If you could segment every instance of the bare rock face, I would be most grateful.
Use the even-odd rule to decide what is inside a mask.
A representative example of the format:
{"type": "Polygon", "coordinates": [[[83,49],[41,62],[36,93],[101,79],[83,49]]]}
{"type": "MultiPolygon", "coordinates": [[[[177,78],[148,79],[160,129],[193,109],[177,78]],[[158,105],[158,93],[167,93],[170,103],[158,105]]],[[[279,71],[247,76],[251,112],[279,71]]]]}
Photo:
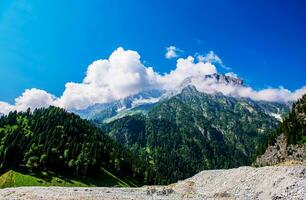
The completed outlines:
{"type": "Polygon", "coordinates": [[[260,156],[256,159],[255,165],[261,166],[272,165],[278,164],[286,162],[300,163],[305,161],[306,159],[306,146],[304,145],[291,145],[287,146],[287,142],[286,137],[282,134],[277,138],[276,142],[273,146],[269,146],[266,150],[264,154],[260,156]]]}
{"type": "Polygon", "coordinates": [[[139,188],[76,188],[44,187],[31,187],[9,188],[0,190],[0,200],[39,200],[43,199],[58,200],[120,200],[142,200],[146,199],[155,200],[170,200],[191,199],[195,200],[204,199],[210,200],[215,199],[226,200],[231,199],[240,200],[271,199],[275,200],[280,199],[290,199],[301,200],[306,198],[306,166],[273,166],[257,168],[251,167],[242,167],[234,169],[224,170],[209,170],[203,171],[192,177],[183,181],[166,186],[146,186],[139,188]]]}
{"type": "Polygon", "coordinates": [[[236,86],[242,86],[244,84],[243,80],[237,77],[233,77],[221,74],[213,73],[215,74],[207,75],[204,77],[207,79],[214,79],[219,83],[225,84],[228,85],[228,84],[236,86]]]}

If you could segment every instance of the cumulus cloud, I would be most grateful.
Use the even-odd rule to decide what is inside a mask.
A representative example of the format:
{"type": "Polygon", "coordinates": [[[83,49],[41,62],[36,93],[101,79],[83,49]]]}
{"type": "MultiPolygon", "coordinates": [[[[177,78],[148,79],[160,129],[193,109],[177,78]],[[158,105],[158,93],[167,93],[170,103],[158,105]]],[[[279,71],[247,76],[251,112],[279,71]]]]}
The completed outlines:
{"type": "Polygon", "coordinates": [[[23,111],[29,108],[33,109],[41,107],[47,107],[51,105],[53,105],[55,98],[54,96],[50,94],[43,90],[35,89],[37,88],[33,88],[31,89],[26,89],[21,96],[16,98],[15,100],[15,104],[11,105],[5,102],[0,102],[0,112],[6,114],[10,111],[15,110],[21,110],[23,111]]]}
{"type": "Polygon", "coordinates": [[[34,89],[27,89],[21,96],[16,98],[15,101],[15,105],[18,110],[24,110],[28,108],[34,109],[40,107],[46,107],[52,104],[55,98],[54,96],[46,92],[46,91],[33,88],[34,89]]]}
{"type": "Polygon", "coordinates": [[[68,109],[81,109],[85,108],[89,105],[92,105],[98,103],[108,102],[115,99],[119,99],[139,92],[143,90],[153,89],[159,86],[157,79],[159,79],[159,74],[155,73],[152,67],[145,67],[140,60],[140,56],[136,51],[126,50],[120,47],[112,53],[108,59],[102,60],[98,60],[89,65],[86,75],[82,83],[75,83],[71,82],[66,84],[64,93],[56,102],[57,105],[68,109]]]}
{"type": "Polygon", "coordinates": [[[170,59],[178,57],[178,53],[182,52],[182,50],[174,46],[168,46],[170,47],[166,47],[166,49],[165,58],[170,59]]]}
{"type": "Polygon", "coordinates": [[[227,96],[240,97],[250,98],[254,100],[262,101],[279,102],[285,102],[294,101],[301,97],[304,94],[306,94],[306,86],[303,87],[294,91],[293,92],[289,90],[282,87],[276,88],[271,88],[259,90],[255,90],[249,86],[239,85],[228,84],[219,82],[215,79],[206,79],[199,76],[192,79],[192,84],[196,86],[199,91],[209,93],[214,93],[219,92],[227,96]]]}
{"type": "MultiPolygon", "coordinates": [[[[160,74],[154,71],[152,67],[146,66],[141,62],[141,57],[136,51],[128,50],[119,47],[110,55],[108,59],[98,60],[89,65],[83,81],[79,83],[71,82],[66,83],[64,92],[60,97],[56,97],[46,91],[37,89],[27,89],[21,96],[16,98],[13,105],[4,102],[0,102],[0,113],[6,114],[10,111],[15,110],[25,110],[30,107],[32,109],[40,107],[46,107],[50,105],[58,106],[70,110],[74,109],[79,110],[98,103],[104,103],[123,98],[145,90],[155,89],[170,90],[174,89],[182,83],[186,78],[192,77],[192,83],[200,91],[208,93],[220,92],[226,95],[237,97],[245,97],[257,100],[285,102],[296,100],[306,93],[306,86],[292,92],[282,87],[278,88],[269,88],[261,90],[255,90],[250,87],[239,85],[233,85],[218,82],[216,79],[206,78],[206,75],[218,73],[217,68],[214,63],[223,64],[222,60],[211,51],[205,56],[201,56],[182,58],[177,59],[176,68],[168,73],[160,74]]],[[[233,78],[239,77],[233,72],[229,72],[225,74],[233,78]]]]}
{"type": "Polygon", "coordinates": [[[123,98],[127,96],[132,95],[144,90],[153,89],[172,89],[182,82],[186,77],[190,76],[211,74],[217,72],[215,66],[210,63],[199,62],[195,63],[195,59],[190,56],[185,59],[181,58],[177,60],[177,68],[169,73],[170,74],[161,75],[155,72],[152,67],[147,67],[142,64],[140,60],[140,56],[136,51],[126,50],[119,48],[110,55],[109,59],[95,61],[89,66],[85,77],[82,83],[75,83],[71,82],[66,84],[64,94],[56,101],[56,105],[69,109],[82,109],[94,104],[108,102],[114,100],[123,98]]]}
{"type": "Polygon", "coordinates": [[[220,65],[223,68],[227,70],[230,70],[230,68],[226,66],[225,65],[221,59],[218,55],[213,52],[215,51],[209,51],[205,56],[200,54],[197,54],[197,59],[201,62],[206,62],[216,64],[216,63],[220,65]]]}
{"type": "Polygon", "coordinates": [[[164,89],[169,90],[167,89],[172,89],[178,86],[182,81],[188,77],[200,76],[198,77],[200,77],[205,75],[217,73],[217,71],[216,67],[212,64],[208,62],[205,63],[201,61],[197,62],[196,63],[194,57],[190,56],[189,55],[186,59],[180,58],[177,61],[176,69],[171,71],[170,73],[166,74],[159,78],[159,82],[160,82],[164,89]]]}
{"type": "Polygon", "coordinates": [[[0,102],[0,117],[2,113],[3,114],[6,114],[13,110],[16,110],[13,108],[15,107],[5,102],[0,102]]]}

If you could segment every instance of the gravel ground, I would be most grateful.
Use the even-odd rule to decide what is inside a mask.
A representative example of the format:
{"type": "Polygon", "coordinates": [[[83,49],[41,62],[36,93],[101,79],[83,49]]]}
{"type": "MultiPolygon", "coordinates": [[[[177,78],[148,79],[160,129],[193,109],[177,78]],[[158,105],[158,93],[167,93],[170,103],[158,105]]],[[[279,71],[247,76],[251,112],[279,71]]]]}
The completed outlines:
{"type": "Polygon", "coordinates": [[[264,199],[262,200],[271,199],[275,200],[282,199],[286,199],[306,200],[306,166],[271,166],[269,167],[254,168],[252,167],[242,167],[234,169],[224,170],[211,170],[203,171],[188,179],[166,186],[146,186],[139,188],[118,188],[94,187],[90,188],[36,187],[31,187],[9,188],[0,190],[0,200],[42,200],[46,199],[55,200],[133,200],[139,200],[143,199],[158,200],[201,199],[244,199],[264,199]]]}

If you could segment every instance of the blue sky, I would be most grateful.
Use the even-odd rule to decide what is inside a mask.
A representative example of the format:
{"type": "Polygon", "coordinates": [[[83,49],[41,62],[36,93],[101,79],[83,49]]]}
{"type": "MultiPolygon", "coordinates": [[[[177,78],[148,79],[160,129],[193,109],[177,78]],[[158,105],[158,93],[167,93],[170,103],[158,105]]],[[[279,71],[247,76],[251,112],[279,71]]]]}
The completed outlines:
{"type": "Polygon", "coordinates": [[[30,0],[13,1],[5,0],[0,2],[0,101],[12,102],[27,88],[40,88],[58,96],[63,93],[65,84],[70,81],[81,82],[89,64],[98,59],[108,58],[111,53],[120,46],[137,51],[146,65],[153,66],[155,71],[162,73],[168,72],[176,67],[176,59],[165,59],[165,47],[173,45],[183,50],[183,57],[197,53],[205,54],[212,49],[222,59],[223,63],[244,79],[246,83],[257,89],[282,86],[294,90],[306,85],[306,4],[304,0],[272,1],[220,1],[197,1],[193,0],[183,1],[97,1],[70,1],[54,0],[50,1],[30,0]]]}

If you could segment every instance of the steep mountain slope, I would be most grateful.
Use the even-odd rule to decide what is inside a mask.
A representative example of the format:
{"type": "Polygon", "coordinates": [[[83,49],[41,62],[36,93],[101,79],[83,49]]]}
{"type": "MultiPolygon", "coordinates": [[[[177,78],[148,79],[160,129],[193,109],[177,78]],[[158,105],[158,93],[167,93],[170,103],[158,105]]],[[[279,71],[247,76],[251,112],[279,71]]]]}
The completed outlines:
{"type": "Polygon", "coordinates": [[[149,91],[144,91],[134,95],[129,96],[123,99],[114,101],[107,103],[103,103],[94,105],[82,110],[70,110],[73,112],[81,116],[82,118],[98,120],[109,120],[117,115],[117,118],[127,115],[131,115],[137,113],[145,113],[154,103],[158,102],[160,98],[164,91],[156,90],[147,90],[149,91]]]}
{"type": "Polygon", "coordinates": [[[284,104],[260,102],[249,100],[251,99],[227,97],[221,94],[208,94],[199,92],[194,86],[188,85],[179,94],[164,99],[152,107],[146,115],[139,115],[127,116],[113,121],[109,123],[100,123],[99,125],[117,141],[127,146],[133,151],[139,154],[152,165],[155,171],[152,178],[154,183],[161,184],[171,183],[180,179],[186,178],[204,169],[227,168],[251,164],[256,154],[256,150],[261,142],[266,140],[272,130],[277,127],[278,121],[271,113],[280,115],[288,111],[288,107],[284,104]]]}
{"type": "Polygon", "coordinates": [[[25,168],[29,170],[50,171],[57,173],[62,173],[78,177],[82,176],[95,178],[107,170],[112,172],[117,176],[127,177],[142,182],[144,179],[142,172],[145,167],[142,160],[132,154],[129,150],[118,144],[100,130],[87,121],[74,114],[68,113],[62,109],[54,107],[46,109],[36,109],[33,114],[29,111],[22,113],[12,112],[7,116],[0,118],[0,166],[2,171],[13,168],[21,169],[25,168]]]}

